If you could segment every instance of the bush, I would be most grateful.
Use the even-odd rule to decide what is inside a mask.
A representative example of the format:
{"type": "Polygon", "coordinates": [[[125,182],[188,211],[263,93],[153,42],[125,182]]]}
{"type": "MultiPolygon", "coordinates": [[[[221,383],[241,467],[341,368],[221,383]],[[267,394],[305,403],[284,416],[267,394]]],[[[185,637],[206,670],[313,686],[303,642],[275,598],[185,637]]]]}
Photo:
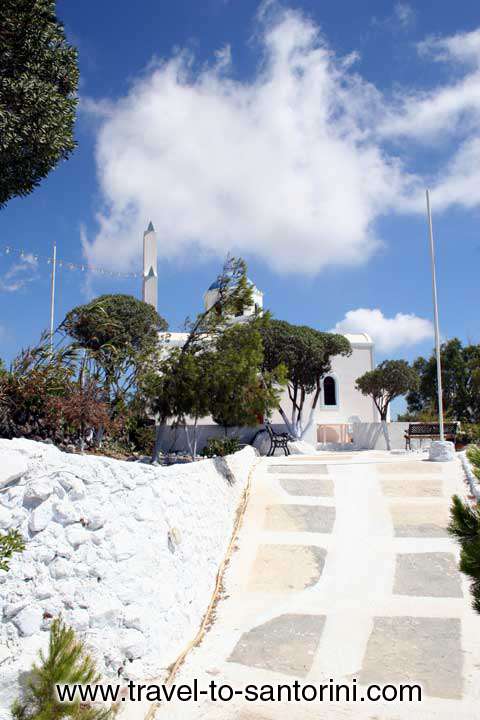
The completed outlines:
{"type": "Polygon", "coordinates": [[[34,664],[29,674],[28,681],[21,698],[13,704],[12,713],[14,720],[65,720],[70,717],[76,720],[106,720],[112,717],[112,711],[103,709],[99,710],[79,701],[68,703],[60,703],[55,692],[55,685],[81,684],[98,683],[100,677],[95,667],[94,661],[86,651],[84,643],[76,638],[74,631],[57,618],[52,623],[50,633],[49,648],[47,657],[40,651],[40,665],[34,664]]]}
{"type": "Polygon", "coordinates": [[[480,440],[480,424],[470,424],[462,423],[460,430],[457,434],[456,439],[457,442],[465,445],[474,443],[478,443],[480,440]]]}
{"type": "Polygon", "coordinates": [[[239,438],[232,436],[233,437],[219,438],[210,438],[201,453],[202,456],[209,458],[221,456],[222,457],[235,453],[240,449],[240,443],[239,438]]]}
{"type": "Polygon", "coordinates": [[[9,570],[9,563],[14,553],[21,553],[25,548],[25,543],[23,538],[17,530],[11,530],[5,535],[0,535],[0,570],[7,571],[9,570]]]}
{"type": "MultiPolygon", "coordinates": [[[[473,597],[473,606],[477,613],[480,613],[480,505],[477,501],[474,505],[463,501],[455,494],[451,508],[451,521],[448,528],[449,532],[459,543],[461,548],[460,559],[460,570],[471,579],[471,590],[473,597]]],[[[472,464],[475,476],[480,480],[480,448],[472,445],[467,451],[468,458],[472,464]]]]}

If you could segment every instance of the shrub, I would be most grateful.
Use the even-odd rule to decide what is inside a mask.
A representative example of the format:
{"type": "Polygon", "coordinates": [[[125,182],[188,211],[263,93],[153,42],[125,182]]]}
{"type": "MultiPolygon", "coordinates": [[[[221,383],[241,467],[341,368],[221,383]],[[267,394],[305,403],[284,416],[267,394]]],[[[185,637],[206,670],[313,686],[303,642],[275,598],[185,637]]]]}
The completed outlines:
{"type": "Polygon", "coordinates": [[[201,453],[202,456],[209,458],[220,456],[222,457],[237,452],[240,448],[240,443],[239,438],[232,436],[233,437],[221,438],[210,438],[201,453]]]}
{"type": "Polygon", "coordinates": [[[462,423],[460,430],[457,434],[456,439],[458,443],[466,444],[477,443],[480,441],[480,424],[468,424],[462,423]]]}
{"type": "Polygon", "coordinates": [[[81,684],[97,684],[100,678],[92,658],[86,651],[84,643],[76,638],[74,631],[66,626],[61,619],[57,618],[52,623],[47,657],[40,651],[40,665],[34,664],[29,674],[28,682],[20,698],[13,704],[12,713],[14,720],[65,720],[70,717],[76,720],[106,720],[112,717],[112,711],[104,709],[96,709],[87,704],[76,701],[66,704],[58,701],[55,690],[56,685],[81,684]]]}
{"type": "Polygon", "coordinates": [[[82,448],[86,440],[88,433],[96,430],[101,427],[108,431],[114,424],[110,416],[110,405],[102,400],[102,392],[94,380],[88,380],[83,386],[78,383],[74,384],[69,388],[69,392],[64,397],[52,398],[49,403],[51,413],[57,421],[57,427],[61,428],[62,440],[69,438],[73,440],[79,440],[82,448]]]}
{"type": "MultiPolygon", "coordinates": [[[[480,505],[477,501],[473,506],[469,503],[463,501],[455,494],[451,510],[451,521],[448,528],[449,532],[459,543],[461,548],[460,561],[460,570],[471,579],[471,590],[473,597],[473,606],[477,613],[480,613],[480,505]]],[[[466,451],[475,475],[480,480],[480,447],[473,446],[466,451]]]]}
{"type": "Polygon", "coordinates": [[[23,538],[17,530],[11,530],[5,535],[0,535],[0,570],[9,571],[9,563],[14,553],[21,553],[25,548],[25,543],[23,538]]]}

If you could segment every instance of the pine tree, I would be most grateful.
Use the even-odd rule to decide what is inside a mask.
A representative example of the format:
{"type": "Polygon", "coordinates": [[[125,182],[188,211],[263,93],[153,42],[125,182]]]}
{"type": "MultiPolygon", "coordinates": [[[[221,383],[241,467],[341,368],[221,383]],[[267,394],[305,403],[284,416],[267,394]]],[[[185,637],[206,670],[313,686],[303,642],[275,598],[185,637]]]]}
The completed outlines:
{"type": "Polygon", "coordinates": [[[25,548],[25,543],[20,533],[16,530],[10,530],[6,535],[0,535],[0,570],[7,571],[9,570],[9,563],[14,553],[21,553],[25,548]]]}
{"type": "Polygon", "coordinates": [[[86,651],[84,643],[76,638],[74,630],[66,626],[61,619],[57,618],[52,623],[50,633],[49,648],[47,657],[40,651],[40,665],[34,664],[30,673],[28,682],[21,698],[13,704],[12,713],[14,720],[65,720],[69,718],[76,720],[107,720],[113,716],[110,710],[96,709],[79,701],[71,703],[60,703],[57,698],[55,689],[57,685],[90,684],[98,683],[100,678],[92,658],[86,651]]]}
{"type": "Polygon", "coordinates": [[[73,131],[77,102],[76,95],[79,75],[76,50],[67,43],[63,26],[57,18],[55,0],[1,0],[0,5],[0,168],[0,209],[11,197],[28,195],[58,163],[69,157],[75,147],[73,131]]]}
{"type": "MultiPolygon", "coordinates": [[[[473,599],[473,608],[480,614],[480,506],[478,502],[473,506],[454,495],[451,510],[451,520],[448,530],[458,541],[461,547],[460,564],[460,570],[472,579],[471,588],[473,599]]],[[[476,476],[480,478],[480,447],[471,447],[468,452],[468,457],[472,464],[476,476]]]]}

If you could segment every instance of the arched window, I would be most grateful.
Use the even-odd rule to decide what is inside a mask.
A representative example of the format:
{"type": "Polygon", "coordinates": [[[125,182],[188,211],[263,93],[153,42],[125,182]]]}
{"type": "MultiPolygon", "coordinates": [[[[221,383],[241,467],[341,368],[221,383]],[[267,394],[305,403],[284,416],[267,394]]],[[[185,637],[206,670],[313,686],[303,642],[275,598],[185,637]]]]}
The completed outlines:
{"type": "Polygon", "coordinates": [[[326,376],[323,383],[324,401],[324,406],[337,406],[337,391],[335,379],[330,376],[326,376]]]}

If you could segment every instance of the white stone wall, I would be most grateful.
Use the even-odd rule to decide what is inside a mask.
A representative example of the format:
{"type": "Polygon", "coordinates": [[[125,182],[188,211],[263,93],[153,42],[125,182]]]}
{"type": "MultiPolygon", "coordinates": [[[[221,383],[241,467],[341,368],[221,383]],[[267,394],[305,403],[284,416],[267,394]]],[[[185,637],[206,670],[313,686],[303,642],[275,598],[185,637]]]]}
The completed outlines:
{"type": "Polygon", "coordinates": [[[159,676],[196,633],[209,602],[219,567],[231,536],[235,514],[255,458],[254,450],[248,447],[225,461],[205,460],[192,464],[163,468],[96,457],[65,454],[48,445],[25,440],[0,440],[0,533],[11,527],[20,529],[28,544],[25,553],[14,556],[9,573],[0,571],[0,720],[10,717],[8,709],[18,690],[18,673],[28,671],[39,648],[47,643],[50,618],[61,613],[65,621],[85,636],[99,661],[99,669],[107,675],[144,679],[159,676]]]}

